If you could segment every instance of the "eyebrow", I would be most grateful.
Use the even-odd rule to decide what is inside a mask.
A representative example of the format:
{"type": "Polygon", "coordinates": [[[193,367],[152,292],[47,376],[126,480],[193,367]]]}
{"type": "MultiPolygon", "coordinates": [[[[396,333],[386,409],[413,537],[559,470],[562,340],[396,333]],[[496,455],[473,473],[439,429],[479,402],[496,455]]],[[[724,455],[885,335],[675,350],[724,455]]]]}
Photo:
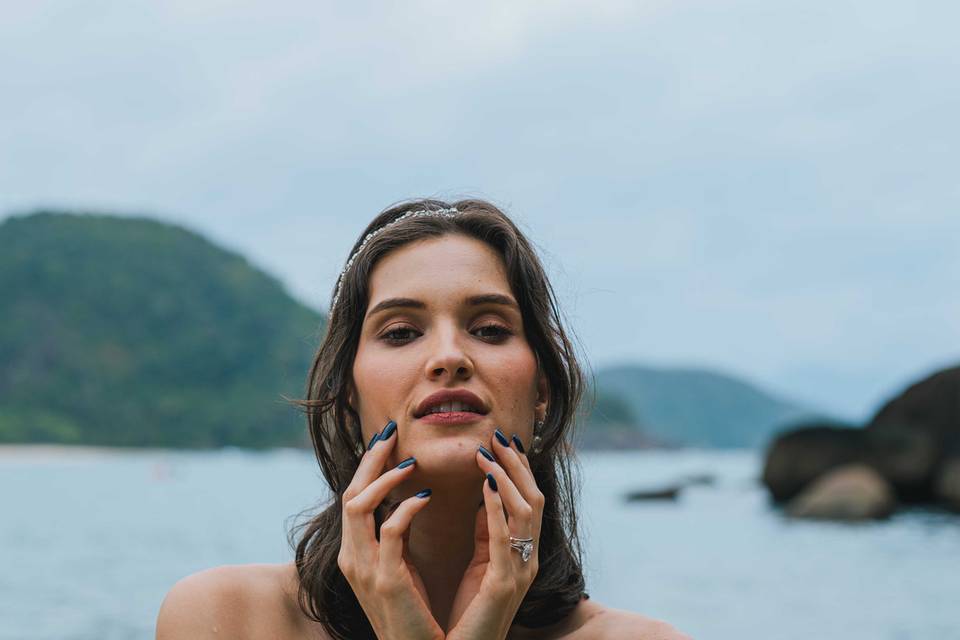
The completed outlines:
{"type": "MultiPolygon", "coordinates": [[[[405,308],[426,309],[427,305],[422,301],[411,298],[390,298],[382,301],[368,311],[367,316],[368,317],[386,310],[400,307],[405,308]]],[[[519,307],[512,297],[500,294],[492,293],[487,294],[482,294],[468,297],[465,301],[468,306],[477,306],[487,304],[496,304],[515,308],[519,307]]]]}

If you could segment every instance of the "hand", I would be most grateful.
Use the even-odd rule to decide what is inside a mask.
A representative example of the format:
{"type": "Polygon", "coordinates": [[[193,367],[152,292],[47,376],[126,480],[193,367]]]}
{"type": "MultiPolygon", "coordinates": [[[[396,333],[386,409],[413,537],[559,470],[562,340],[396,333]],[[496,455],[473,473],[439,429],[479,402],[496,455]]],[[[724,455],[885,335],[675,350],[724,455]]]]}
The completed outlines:
{"type": "Polygon", "coordinates": [[[505,638],[518,609],[538,570],[538,552],[544,497],[537,487],[526,455],[521,453],[495,436],[491,441],[490,451],[495,452],[500,464],[488,460],[477,450],[477,464],[483,472],[494,478],[496,491],[485,476],[483,492],[485,508],[478,511],[474,555],[458,588],[451,611],[451,625],[447,640],[489,640],[505,638]],[[534,550],[527,563],[523,562],[521,554],[509,546],[509,537],[534,538],[534,550]]]}
{"type": "Polygon", "coordinates": [[[383,439],[376,439],[364,454],[351,482],[343,494],[342,533],[338,564],[380,640],[400,639],[437,640],[444,638],[444,634],[431,613],[425,588],[413,564],[408,561],[405,550],[412,517],[429,502],[429,495],[422,497],[418,494],[402,501],[380,527],[380,542],[376,540],[374,511],[393,489],[409,476],[415,465],[412,458],[393,469],[382,472],[398,438],[393,434],[397,426],[391,421],[383,431],[383,439]]]}

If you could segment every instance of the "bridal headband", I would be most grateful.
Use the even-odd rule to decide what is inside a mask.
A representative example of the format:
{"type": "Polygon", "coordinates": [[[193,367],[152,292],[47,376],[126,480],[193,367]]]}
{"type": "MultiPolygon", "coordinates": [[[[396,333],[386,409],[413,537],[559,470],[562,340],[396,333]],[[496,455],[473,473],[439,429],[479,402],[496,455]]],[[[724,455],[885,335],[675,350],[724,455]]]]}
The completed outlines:
{"type": "Polygon", "coordinates": [[[343,282],[345,276],[350,269],[355,260],[372,238],[376,236],[386,229],[399,223],[406,219],[414,217],[430,216],[437,217],[454,217],[461,213],[455,208],[442,208],[431,210],[417,210],[408,212],[388,223],[367,234],[362,242],[355,252],[351,255],[343,269],[338,276],[336,293],[330,308],[329,317],[332,317],[333,313],[342,290],[343,282]]]}

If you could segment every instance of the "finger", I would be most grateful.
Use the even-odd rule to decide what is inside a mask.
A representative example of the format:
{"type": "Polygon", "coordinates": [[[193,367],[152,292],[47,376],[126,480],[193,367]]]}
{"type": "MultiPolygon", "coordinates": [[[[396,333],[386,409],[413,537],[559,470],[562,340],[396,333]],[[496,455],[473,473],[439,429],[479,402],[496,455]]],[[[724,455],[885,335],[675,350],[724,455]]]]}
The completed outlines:
{"type": "Polygon", "coordinates": [[[531,506],[535,506],[539,501],[540,493],[525,455],[520,454],[510,445],[511,441],[506,438],[502,431],[498,428],[495,432],[492,442],[499,463],[504,467],[523,497],[531,506]]]}
{"type": "Polygon", "coordinates": [[[348,500],[358,494],[372,482],[381,475],[391,452],[394,448],[397,440],[396,431],[397,427],[394,421],[390,420],[376,439],[372,440],[373,444],[363,455],[356,471],[350,483],[344,492],[344,499],[348,500]]]}
{"type": "Polygon", "coordinates": [[[509,441],[498,427],[494,434],[493,444],[500,464],[504,468],[525,501],[534,510],[530,518],[532,523],[528,533],[523,533],[524,537],[531,536],[537,538],[540,533],[542,516],[545,499],[537,484],[525,455],[519,453],[510,445],[513,440],[520,441],[515,435],[509,441]]]}
{"type": "Polygon", "coordinates": [[[368,513],[358,505],[351,506],[351,501],[356,497],[373,481],[380,475],[397,439],[394,433],[396,429],[395,423],[391,419],[375,441],[373,447],[364,454],[350,483],[341,497],[342,505],[342,545],[360,558],[362,562],[372,562],[375,558],[375,543],[374,518],[372,512],[368,513]]]}
{"type": "Polygon", "coordinates": [[[519,458],[526,469],[532,473],[532,469],[529,462],[528,457],[526,454],[526,450],[521,440],[517,434],[513,434],[511,438],[511,442],[516,451],[519,453],[519,458]]]}
{"type": "Polygon", "coordinates": [[[389,493],[395,487],[412,473],[416,463],[415,458],[411,457],[401,462],[397,466],[381,475],[345,504],[345,511],[352,516],[359,515],[364,516],[372,512],[382,503],[389,493]]]}
{"type": "Polygon", "coordinates": [[[510,557],[511,549],[509,545],[509,531],[500,494],[498,490],[499,486],[493,475],[489,474],[485,477],[483,490],[487,519],[487,528],[489,540],[488,548],[491,562],[500,567],[510,567],[510,557]]]}
{"type": "Polygon", "coordinates": [[[510,532],[517,537],[527,537],[531,535],[532,527],[533,509],[524,499],[511,479],[502,466],[490,461],[483,454],[479,449],[477,455],[477,463],[483,471],[492,475],[496,482],[509,519],[508,523],[510,532]]]}
{"type": "Polygon", "coordinates": [[[400,566],[404,562],[403,557],[404,533],[408,531],[412,519],[430,500],[430,490],[426,489],[401,502],[391,516],[380,527],[380,560],[381,566],[390,567],[400,566]]]}

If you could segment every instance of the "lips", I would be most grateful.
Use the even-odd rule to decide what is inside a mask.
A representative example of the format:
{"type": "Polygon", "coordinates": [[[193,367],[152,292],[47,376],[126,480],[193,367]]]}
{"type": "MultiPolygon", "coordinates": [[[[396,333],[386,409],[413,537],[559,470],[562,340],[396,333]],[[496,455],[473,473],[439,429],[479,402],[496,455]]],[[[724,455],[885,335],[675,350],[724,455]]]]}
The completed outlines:
{"type": "Polygon", "coordinates": [[[465,389],[449,389],[435,392],[421,401],[416,410],[415,417],[420,418],[424,417],[431,408],[449,402],[460,402],[471,407],[476,409],[479,414],[486,414],[489,410],[484,402],[475,394],[465,389]]]}

